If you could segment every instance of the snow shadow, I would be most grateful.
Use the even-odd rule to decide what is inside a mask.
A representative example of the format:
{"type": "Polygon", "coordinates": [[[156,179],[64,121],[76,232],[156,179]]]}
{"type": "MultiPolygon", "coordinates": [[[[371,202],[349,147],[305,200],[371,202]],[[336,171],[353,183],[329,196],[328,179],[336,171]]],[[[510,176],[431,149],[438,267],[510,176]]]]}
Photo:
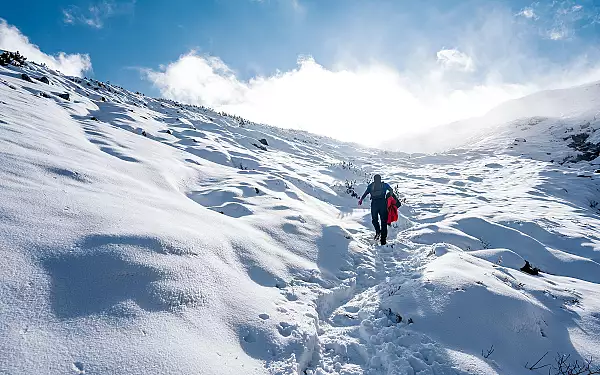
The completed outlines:
{"type": "Polygon", "coordinates": [[[79,245],[82,248],[88,249],[102,247],[133,247],[150,250],[151,251],[162,254],[187,255],[195,254],[191,250],[182,248],[173,243],[166,243],[158,238],[141,236],[127,235],[96,234],[87,236],[79,245]]]}
{"type": "Polygon", "coordinates": [[[350,258],[349,249],[351,238],[347,232],[342,227],[335,225],[323,227],[322,236],[316,242],[318,248],[317,265],[322,274],[329,278],[337,279],[341,276],[341,272],[351,270],[354,266],[350,258]]]}
{"type": "Polygon", "coordinates": [[[477,217],[466,217],[449,226],[430,224],[423,227],[413,235],[413,242],[425,244],[448,243],[467,251],[487,249],[508,249],[540,268],[543,272],[552,274],[572,277],[596,283],[600,281],[600,264],[596,261],[583,256],[593,256],[593,249],[586,244],[589,240],[582,238],[561,239],[554,234],[547,232],[534,223],[525,223],[505,225],[491,222],[477,217]]]}
{"type": "Polygon", "coordinates": [[[70,170],[65,168],[55,167],[45,167],[46,171],[57,176],[61,178],[67,178],[82,183],[90,183],[89,177],[79,172],[70,170]]]}
{"type": "Polygon", "coordinates": [[[130,114],[134,113],[126,110],[126,107],[122,106],[122,104],[110,102],[97,102],[99,109],[95,111],[90,111],[91,114],[101,119],[102,121],[116,125],[116,126],[126,128],[124,129],[129,130],[132,128],[125,122],[137,122],[137,119],[130,114]]]}
{"type": "Polygon", "coordinates": [[[122,315],[117,306],[127,301],[132,301],[144,310],[151,311],[161,310],[161,306],[155,302],[151,292],[150,284],[161,279],[161,275],[158,270],[139,264],[116,252],[88,252],[77,254],[70,254],[44,260],[42,264],[51,277],[51,304],[56,317],[63,319],[69,319],[99,314],[122,315]]]}
{"type": "Polygon", "coordinates": [[[591,254],[582,254],[586,248],[582,245],[587,242],[585,238],[565,240],[553,239],[557,235],[552,235],[533,223],[529,223],[512,227],[489,222],[480,218],[466,218],[458,221],[457,226],[461,231],[475,238],[479,238],[482,243],[481,247],[510,249],[525,259],[536,262],[543,271],[559,275],[569,276],[596,283],[600,281],[600,264],[580,256],[591,254]],[[550,249],[561,251],[565,253],[575,254],[576,256],[566,261],[550,249]],[[523,231],[528,232],[536,237],[529,235],[523,231]]]}
{"type": "MultiPolygon", "coordinates": [[[[505,221],[498,224],[500,224],[515,229],[533,238],[546,246],[556,249],[578,256],[582,256],[596,262],[600,263],[600,253],[594,249],[589,238],[585,237],[576,237],[562,236],[556,233],[550,232],[535,222],[525,221],[505,221]]],[[[591,230],[587,235],[591,238],[598,239],[591,230]]]]}
{"type": "Polygon", "coordinates": [[[167,273],[157,268],[141,263],[139,259],[134,259],[131,254],[139,255],[145,251],[163,254],[183,255],[192,254],[191,250],[182,248],[172,243],[167,244],[157,238],[125,235],[89,235],[78,244],[81,250],[73,253],[63,254],[42,260],[42,265],[51,278],[51,305],[55,315],[61,319],[69,319],[94,315],[102,315],[121,316],[134,313],[139,309],[147,311],[171,311],[179,305],[196,305],[201,295],[188,296],[166,284],[167,273]]]}
{"type": "Polygon", "coordinates": [[[539,191],[543,193],[548,198],[550,197],[561,201],[574,208],[576,212],[584,216],[598,220],[600,220],[600,210],[596,207],[591,207],[594,201],[600,201],[598,194],[597,182],[591,179],[584,178],[572,173],[565,173],[557,171],[542,171],[539,176],[544,177],[543,182],[535,187],[539,191]]]}
{"type": "MultiPolygon", "coordinates": [[[[481,349],[496,346],[496,358],[512,358],[515,362],[498,373],[520,373],[509,366],[517,367],[522,363],[534,361],[547,351],[575,354],[579,357],[570,337],[570,330],[584,330],[580,325],[581,315],[565,306],[566,293],[555,296],[541,285],[541,279],[512,270],[498,267],[493,271],[482,261],[467,260],[463,264],[458,263],[462,255],[456,253],[443,255],[438,262],[440,268],[432,273],[445,273],[445,277],[434,276],[435,282],[429,282],[431,268],[422,276],[414,280],[398,278],[393,279],[379,295],[383,303],[380,307],[386,315],[391,325],[383,329],[382,333],[392,331],[400,344],[407,335],[417,336],[423,334],[440,343],[437,362],[448,363],[444,356],[445,347],[479,357],[481,349]],[[406,324],[407,317],[413,319],[412,324],[406,324]],[[518,310],[524,314],[514,314],[518,310]]],[[[392,346],[381,348],[386,351],[391,349],[397,353],[405,352],[403,346],[392,346]]]]}

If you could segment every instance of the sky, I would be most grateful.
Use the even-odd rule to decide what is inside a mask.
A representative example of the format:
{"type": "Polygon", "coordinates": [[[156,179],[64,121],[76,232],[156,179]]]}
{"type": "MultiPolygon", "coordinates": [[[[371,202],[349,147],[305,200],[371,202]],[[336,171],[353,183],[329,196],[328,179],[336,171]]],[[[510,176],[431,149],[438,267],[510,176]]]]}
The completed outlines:
{"type": "Polygon", "coordinates": [[[532,1],[434,0],[425,2],[402,0],[179,0],[170,2],[147,0],[72,0],[40,1],[32,0],[25,3],[7,0],[0,4],[0,49],[18,49],[32,60],[42,62],[67,74],[92,77],[151,95],[207,106],[277,126],[296,128],[369,145],[376,145],[394,137],[421,132],[434,126],[483,114],[504,101],[546,89],[565,87],[600,80],[600,1],[532,1]]]}

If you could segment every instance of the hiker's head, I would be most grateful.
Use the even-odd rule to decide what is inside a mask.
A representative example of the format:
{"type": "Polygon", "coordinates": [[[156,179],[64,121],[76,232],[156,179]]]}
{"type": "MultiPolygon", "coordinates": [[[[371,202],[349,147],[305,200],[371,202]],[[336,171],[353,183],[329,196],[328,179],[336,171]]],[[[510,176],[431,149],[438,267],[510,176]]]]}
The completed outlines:
{"type": "Polygon", "coordinates": [[[381,175],[377,174],[375,175],[374,176],[374,181],[377,182],[381,182],[381,175]]]}

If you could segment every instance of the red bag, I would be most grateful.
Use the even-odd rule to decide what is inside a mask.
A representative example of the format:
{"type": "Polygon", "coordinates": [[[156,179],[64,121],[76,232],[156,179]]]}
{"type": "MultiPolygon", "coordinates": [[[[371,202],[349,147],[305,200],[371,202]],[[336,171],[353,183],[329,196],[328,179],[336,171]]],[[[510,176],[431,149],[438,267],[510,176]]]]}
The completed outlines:
{"type": "Polygon", "coordinates": [[[398,212],[397,201],[391,196],[389,196],[387,202],[387,207],[388,215],[387,224],[390,225],[394,222],[398,220],[398,212]]]}

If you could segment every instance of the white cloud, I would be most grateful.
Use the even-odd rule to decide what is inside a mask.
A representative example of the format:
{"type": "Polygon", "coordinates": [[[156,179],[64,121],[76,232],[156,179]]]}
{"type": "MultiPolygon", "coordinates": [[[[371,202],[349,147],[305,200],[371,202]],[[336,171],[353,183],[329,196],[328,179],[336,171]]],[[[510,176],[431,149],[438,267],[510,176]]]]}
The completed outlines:
{"type": "Polygon", "coordinates": [[[523,9],[516,15],[536,20],[536,24],[539,28],[539,32],[542,37],[557,41],[562,40],[575,40],[580,29],[588,27],[597,24],[600,17],[600,6],[591,4],[585,6],[581,5],[575,0],[560,0],[562,1],[533,2],[531,6],[523,9]]]}
{"type": "MultiPolygon", "coordinates": [[[[324,66],[311,57],[300,58],[295,68],[267,75],[258,75],[248,80],[242,79],[217,57],[201,55],[193,51],[158,69],[145,71],[144,76],[156,86],[164,97],[189,103],[205,105],[256,121],[283,127],[302,129],[344,140],[375,145],[408,133],[418,133],[433,126],[484,114],[502,102],[545,89],[559,88],[600,79],[600,59],[593,49],[582,48],[578,55],[569,55],[567,61],[542,55],[531,45],[541,39],[537,29],[551,30],[553,25],[533,25],[529,22],[515,22],[514,11],[502,7],[489,9],[460,26],[450,42],[456,47],[444,49],[431,38],[407,38],[407,43],[411,43],[397,65],[382,62],[370,48],[371,39],[362,42],[353,38],[351,48],[343,49],[331,65],[324,66]],[[356,53],[363,53],[358,60],[356,53]]],[[[557,28],[557,37],[571,37],[567,30],[557,28]]]]}
{"type": "Polygon", "coordinates": [[[553,40],[562,40],[567,38],[569,34],[569,30],[565,28],[557,28],[548,31],[548,37],[553,40]]]}
{"type": "Polygon", "coordinates": [[[523,9],[516,15],[522,16],[529,19],[537,19],[537,16],[533,8],[529,7],[527,7],[523,9]]]}
{"type": "MultiPolygon", "coordinates": [[[[414,87],[400,72],[379,63],[353,69],[327,69],[310,57],[300,58],[296,69],[266,77],[259,76],[245,82],[238,79],[234,73],[218,58],[198,55],[193,51],[157,71],[147,70],[144,74],[161,92],[164,97],[189,103],[204,105],[240,115],[252,120],[284,127],[297,128],[342,139],[375,145],[402,132],[414,132],[422,128],[483,113],[501,102],[522,95],[525,88],[516,85],[476,86],[462,90],[448,88],[443,80],[446,68],[440,68],[431,74],[425,87],[414,87]]],[[[450,53],[450,62],[454,58],[461,62],[460,67],[466,68],[464,56],[450,53]]]]}
{"type": "Polygon", "coordinates": [[[465,71],[469,72],[475,70],[473,59],[468,55],[456,49],[443,49],[437,52],[437,59],[440,64],[445,67],[451,69],[456,69],[465,71]]]}
{"type": "Polygon", "coordinates": [[[136,0],[124,3],[116,3],[113,1],[107,0],[91,5],[85,9],[83,9],[77,6],[71,6],[67,9],[63,9],[63,22],[70,25],[79,24],[83,24],[98,29],[103,28],[106,20],[116,16],[133,13],[136,0]]]}
{"type": "Polygon", "coordinates": [[[80,76],[86,71],[91,70],[92,65],[89,55],[85,54],[68,54],[61,52],[55,56],[48,55],[42,52],[39,47],[31,43],[28,38],[24,35],[14,26],[8,24],[5,20],[0,18],[0,49],[12,51],[18,51],[30,60],[39,63],[43,63],[52,69],[60,71],[67,75],[80,76]]]}

